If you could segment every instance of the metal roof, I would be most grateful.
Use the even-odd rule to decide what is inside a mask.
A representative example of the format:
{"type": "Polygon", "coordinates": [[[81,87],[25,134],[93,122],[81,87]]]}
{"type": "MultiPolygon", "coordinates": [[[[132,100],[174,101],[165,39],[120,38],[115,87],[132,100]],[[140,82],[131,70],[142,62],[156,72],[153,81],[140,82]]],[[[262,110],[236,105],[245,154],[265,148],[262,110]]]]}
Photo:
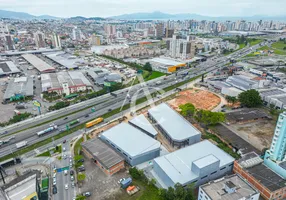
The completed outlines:
{"type": "Polygon", "coordinates": [[[125,123],[122,123],[109,129],[101,134],[101,137],[103,137],[118,147],[123,151],[133,157],[137,156],[144,153],[155,150],[159,148],[160,148],[161,143],[156,140],[150,137],[138,129],[129,124],[125,123]]]}
{"type": "Polygon", "coordinates": [[[70,54],[62,51],[61,52],[43,53],[43,55],[44,55],[55,62],[67,68],[71,69],[78,68],[78,66],[84,63],[84,60],[80,58],[77,58],[70,54]]]}
{"type": "Polygon", "coordinates": [[[13,73],[19,73],[20,71],[12,61],[8,61],[4,62],[0,62],[0,75],[10,74],[13,73]]]}
{"type": "Polygon", "coordinates": [[[172,139],[173,140],[179,142],[183,141],[191,137],[196,135],[201,134],[201,132],[195,128],[195,127],[179,114],[165,103],[163,103],[159,105],[148,110],[148,112],[156,121],[161,127],[172,139]]]}
{"type": "Polygon", "coordinates": [[[124,158],[109,146],[105,143],[97,138],[95,138],[82,143],[82,147],[86,150],[97,160],[106,168],[108,169],[124,160],[124,158]]]}
{"type": "Polygon", "coordinates": [[[158,133],[154,127],[152,125],[146,118],[143,114],[141,114],[139,115],[128,122],[144,130],[154,136],[156,136],[158,133]]]}
{"type": "Polygon", "coordinates": [[[26,96],[31,96],[35,95],[33,93],[34,89],[33,88],[34,84],[33,82],[33,78],[29,77],[20,77],[22,78],[18,78],[12,79],[10,80],[5,92],[4,97],[2,98],[7,99],[11,99],[9,98],[16,95],[14,94],[20,94],[26,96]]]}
{"type": "Polygon", "coordinates": [[[55,68],[51,66],[47,63],[36,56],[32,54],[25,54],[21,56],[26,60],[41,72],[48,72],[55,71],[55,68]]]}
{"type": "MultiPolygon", "coordinates": [[[[192,163],[196,161],[205,157],[207,158],[211,158],[211,162],[215,161],[214,157],[220,161],[219,166],[224,166],[233,162],[234,162],[234,158],[233,158],[225,152],[207,140],[205,140],[187,147],[181,149],[166,155],[153,159],[174,183],[179,183],[183,185],[199,177],[192,170],[192,163]]],[[[210,161],[203,160],[208,163],[210,161]]]]}
{"type": "Polygon", "coordinates": [[[211,198],[209,199],[229,200],[236,200],[240,199],[249,198],[249,196],[252,196],[259,193],[249,184],[249,183],[239,176],[235,174],[231,176],[220,179],[206,184],[199,187],[211,198]],[[234,193],[227,193],[224,189],[226,185],[231,185],[231,186],[236,188],[234,193]]]}

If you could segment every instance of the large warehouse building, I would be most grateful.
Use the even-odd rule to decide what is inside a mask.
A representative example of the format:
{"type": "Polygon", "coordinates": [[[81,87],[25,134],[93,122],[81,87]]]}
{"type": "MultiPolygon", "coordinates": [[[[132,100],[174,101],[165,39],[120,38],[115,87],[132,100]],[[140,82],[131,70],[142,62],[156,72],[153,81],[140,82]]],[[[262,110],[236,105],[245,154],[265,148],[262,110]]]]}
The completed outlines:
{"type": "Polygon", "coordinates": [[[98,139],[99,138],[94,138],[83,143],[82,145],[82,149],[86,156],[92,160],[95,164],[99,166],[99,168],[103,170],[105,174],[110,175],[111,175],[125,168],[124,161],[124,157],[122,156],[114,150],[108,145],[104,142],[98,139]]]}
{"type": "Polygon", "coordinates": [[[123,155],[126,161],[132,166],[134,166],[153,159],[160,155],[160,149],[161,143],[156,140],[150,137],[138,129],[129,124],[125,123],[122,123],[118,125],[111,128],[100,135],[101,139],[106,142],[122,155],[123,155]]]}
{"type": "Polygon", "coordinates": [[[57,70],[41,59],[36,56],[32,54],[23,54],[22,57],[28,62],[36,68],[39,72],[44,73],[53,72],[57,70]]]}
{"type": "Polygon", "coordinates": [[[179,62],[173,59],[167,58],[154,58],[150,60],[150,62],[152,66],[153,70],[158,71],[165,73],[172,73],[177,71],[182,68],[186,68],[187,66],[187,64],[182,62],[179,62]]]}
{"type": "Polygon", "coordinates": [[[139,129],[143,132],[147,134],[148,135],[153,138],[157,138],[158,132],[156,130],[148,120],[143,114],[141,114],[129,121],[130,124],[139,129]]]}
{"type": "Polygon", "coordinates": [[[8,61],[2,62],[1,60],[0,65],[0,76],[3,76],[13,74],[19,73],[21,72],[12,61],[8,61]]]}
{"type": "Polygon", "coordinates": [[[154,159],[153,166],[153,173],[159,184],[164,188],[173,187],[176,183],[180,183],[184,186],[188,184],[194,184],[198,186],[205,183],[223,176],[232,171],[234,159],[229,155],[219,148],[207,140],[198,143],[176,151],[158,158],[154,159]]]}
{"type": "Polygon", "coordinates": [[[11,79],[9,82],[5,92],[4,95],[3,99],[7,101],[8,100],[12,98],[13,98],[17,99],[17,95],[19,98],[20,96],[25,97],[29,97],[34,95],[34,92],[33,85],[34,87],[33,78],[29,77],[18,77],[20,78],[11,79]]]}
{"type": "Polygon", "coordinates": [[[61,94],[65,93],[67,95],[81,91],[84,91],[88,89],[93,89],[92,85],[82,72],[78,71],[70,71],[66,72],[62,71],[61,72],[55,73],[41,74],[42,90],[42,92],[58,92],[56,93],[61,94]]]}
{"type": "Polygon", "coordinates": [[[196,143],[200,141],[201,137],[201,132],[195,128],[195,127],[179,114],[169,106],[165,103],[163,103],[149,110],[148,111],[148,115],[151,120],[163,135],[167,138],[171,145],[181,147],[187,146],[196,143]]]}

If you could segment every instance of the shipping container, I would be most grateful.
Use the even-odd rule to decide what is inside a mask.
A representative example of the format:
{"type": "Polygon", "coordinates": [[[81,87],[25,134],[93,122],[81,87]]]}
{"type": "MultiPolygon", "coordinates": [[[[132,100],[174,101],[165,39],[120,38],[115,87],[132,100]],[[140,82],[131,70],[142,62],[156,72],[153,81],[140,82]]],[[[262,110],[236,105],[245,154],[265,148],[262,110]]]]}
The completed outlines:
{"type": "Polygon", "coordinates": [[[21,141],[23,142],[16,143],[16,148],[18,149],[27,145],[27,141],[21,141]]]}
{"type": "Polygon", "coordinates": [[[78,123],[79,123],[79,119],[75,120],[69,123],[70,126],[74,125],[78,123]]]}
{"type": "Polygon", "coordinates": [[[122,188],[124,189],[128,187],[132,182],[132,178],[130,177],[124,180],[120,183],[122,188]]]}
{"type": "Polygon", "coordinates": [[[98,118],[96,119],[91,121],[87,123],[86,124],[86,128],[88,128],[100,123],[105,119],[101,118],[98,118]]]}

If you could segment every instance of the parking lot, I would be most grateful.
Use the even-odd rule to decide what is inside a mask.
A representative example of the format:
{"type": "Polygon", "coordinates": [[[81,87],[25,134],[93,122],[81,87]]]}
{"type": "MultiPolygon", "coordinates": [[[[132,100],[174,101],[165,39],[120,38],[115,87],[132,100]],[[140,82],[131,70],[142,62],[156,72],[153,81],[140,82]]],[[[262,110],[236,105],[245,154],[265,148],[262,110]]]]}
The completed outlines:
{"type": "Polygon", "coordinates": [[[119,172],[111,176],[107,176],[99,167],[86,157],[84,158],[85,160],[84,164],[86,171],[86,179],[82,187],[81,188],[81,192],[87,192],[87,191],[92,193],[92,196],[88,198],[91,199],[102,200],[106,199],[111,200],[116,200],[117,195],[121,195],[125,191],[120,188],[120,184],[117,182],[122,178],[130,177],[126,170],[122,171],[119,172]]]}

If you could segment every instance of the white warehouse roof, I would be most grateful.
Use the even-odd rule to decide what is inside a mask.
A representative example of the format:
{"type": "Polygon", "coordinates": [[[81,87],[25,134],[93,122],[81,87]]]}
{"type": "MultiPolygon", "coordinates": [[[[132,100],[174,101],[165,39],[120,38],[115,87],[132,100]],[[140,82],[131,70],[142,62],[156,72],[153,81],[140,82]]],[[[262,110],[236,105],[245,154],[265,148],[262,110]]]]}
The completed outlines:
{"type": "Polygon", "coordinates": [[[151,135],[156,136],[158,133],[154,127],[152,125],[146,118],[143,114],[141,114],[129,121],[129,123],[133,124],[138,127],[146,131],[151,134],[151,135]]]}
{"type": "Polygon", "coordinates": [[[156,121],[167,134],[175,141],[180,142],[185,140],[191,137],[202,133],[197,129],[183,117],[165,103],[163,103],[159,105],[148,110],[148,112],[156,121]]]}
{"type": "Polygon", "coordinates": [[[22,56],[22,57],[36,68],[41,72],[48,72],[55,71],[55,68],[51,66],[47,63],[41,59],[36,56],[32,54],[25,54],[23,55],[22,56]]]}
{"type": "Polygon", "coordinates": [[[160,148],[161,144],[156,140],[150,137],[138,129],[129,124],[125,123],[122,123],[109,129],[103,133],[102,133],[100,137],[103,137],[110,142],[113,143],[125,152],[131,156],[134,157],[141,154],[160,148]]]}
{"type": "Polygon", "coordinates": [[[219,161],[219,167],[226,165],[233,162],[234,158],[229,155],[225,152],[207,140],[203,141],[184,148],[163,156],[154,159],[154,160],[166,174],[174,183],[180,183],[183,185],[194,179],[198,178],[197,174],[193,172],[192,165],[194,163],[201,167],[214,163],[215,161],[219,161]]]}

